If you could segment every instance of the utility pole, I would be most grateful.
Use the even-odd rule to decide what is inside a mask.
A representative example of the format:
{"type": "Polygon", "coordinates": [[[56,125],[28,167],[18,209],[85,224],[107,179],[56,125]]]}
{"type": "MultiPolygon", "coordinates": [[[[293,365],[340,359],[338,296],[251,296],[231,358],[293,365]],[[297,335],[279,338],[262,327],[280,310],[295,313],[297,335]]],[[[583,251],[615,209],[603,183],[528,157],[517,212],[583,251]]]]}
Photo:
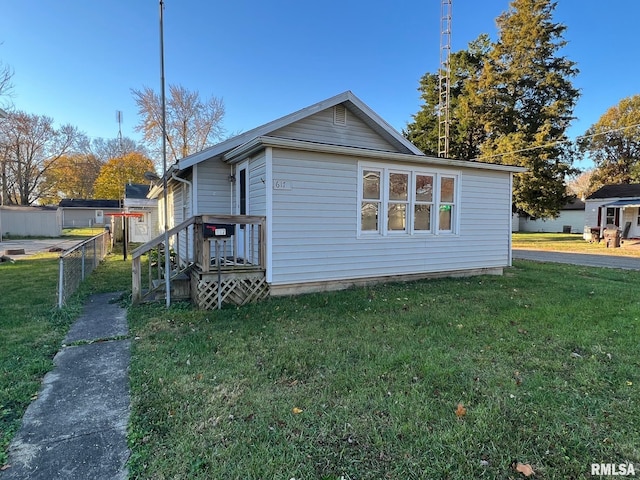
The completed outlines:
{"type": "Polygon", "coordinates": [[[170,292],[170,264],[168,226],[168,217],[167,166],[166,143],[166,109],[165,86],[164,59],[164,37],[163,20],[164,0],[159,0],[160,14],[160,53],[161,75],[161,82],[162,138],[163,182],[164,225],[164,248],[165,280],[165,288],[166,308],[170,307],[171,303],[170,292]]]}
{"type": "Polygon", "coordinates": [[[438,156],[448,158],[449,154],[450,107],[450,87],[451,67],[450,63],[451,43],[452,0],[442,0],[441,5],[440,51],[439,86],[439,104],[438,108],[439,126],[438,156]]]}

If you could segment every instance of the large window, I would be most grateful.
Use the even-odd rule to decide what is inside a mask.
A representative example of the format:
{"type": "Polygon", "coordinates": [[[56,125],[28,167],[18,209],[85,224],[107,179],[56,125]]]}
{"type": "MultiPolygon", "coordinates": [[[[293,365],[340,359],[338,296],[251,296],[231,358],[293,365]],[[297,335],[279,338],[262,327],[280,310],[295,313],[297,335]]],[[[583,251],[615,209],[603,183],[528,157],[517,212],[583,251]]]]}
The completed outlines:
{"type": "Polygon", "coordinates": [[[383,167],[375,167],[361,166],[359,191],[360,203],[360,214],[359,235],[436,234],[450,234],[456,232],[458,187],[456,175],[418,170],[402,170],[383,167]]]}

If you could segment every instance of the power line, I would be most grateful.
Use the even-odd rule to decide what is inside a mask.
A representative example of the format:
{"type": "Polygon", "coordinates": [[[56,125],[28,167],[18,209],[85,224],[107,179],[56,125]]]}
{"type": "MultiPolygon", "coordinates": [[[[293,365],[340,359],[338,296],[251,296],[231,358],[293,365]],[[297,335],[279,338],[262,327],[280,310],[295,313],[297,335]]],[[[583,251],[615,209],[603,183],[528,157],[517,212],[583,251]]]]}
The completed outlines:
{"type": "Polygon", "coordinates": [[[516,150],[509,152],[474,158],[472,161],[482,161],[486,159],[494,158],[539,149],[551,147],[563,144],[576,142],[583,139],[594,137],[601,135],[623,131],[634,128],[640,127],[640,123],[637,124],[610,130],[587,135],[578,136],[573,139],[559,140],[552,142],[543,145],[516,150]]]}

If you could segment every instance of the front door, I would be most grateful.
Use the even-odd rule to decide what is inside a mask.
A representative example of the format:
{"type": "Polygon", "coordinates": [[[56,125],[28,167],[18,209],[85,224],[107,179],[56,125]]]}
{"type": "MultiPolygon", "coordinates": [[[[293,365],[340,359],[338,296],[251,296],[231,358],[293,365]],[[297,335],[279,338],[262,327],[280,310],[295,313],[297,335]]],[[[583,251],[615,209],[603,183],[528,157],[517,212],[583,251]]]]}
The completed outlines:
{"type": "MultiPolygon", "coordinates": [[[[243,162],[237,165],[235,187],[236,185],[235,211],[235,215],[248,215],[248,162],[243,162]]],[[[246,258],[246,245],[247,241],[245,233],[246,233],[246,225],[237,225],[235,234],[236,232],[237,247],[236,256],[239,258],[246,258]]]]}

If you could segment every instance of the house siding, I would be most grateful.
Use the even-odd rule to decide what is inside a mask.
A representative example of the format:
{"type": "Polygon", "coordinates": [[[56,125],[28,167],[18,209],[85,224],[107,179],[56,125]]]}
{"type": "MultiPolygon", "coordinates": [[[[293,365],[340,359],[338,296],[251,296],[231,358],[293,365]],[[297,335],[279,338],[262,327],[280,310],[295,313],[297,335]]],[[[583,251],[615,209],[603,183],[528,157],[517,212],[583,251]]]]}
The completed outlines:
{"type": "Polygon", "coordinates": [[[557,218],[553,219],[532,219],[524,216],[519,218],[519,231],[526,232],[539,232],[560,233],[564,232],[566,226],[570,227],[570,233],[578,233],[582,234],[585,226],[585,210],[562,210],[557,218]]]}
{"type": "Polygon", "coordinates": [[[230,167],[219,160],[215,159],[213,160],[207,160],[193,167],[198,170],[195,176],[196,180],[194,187],[197,197],[197,210],[194,215],[211,214],[231,214],[231,184],[229,181],[230,167]]]}
{"type": "MultiPolygon", "coordinates": [[[[455,235],[405,234],[358,238],[357,225],[358,214],[358,158],[274,149],[273,154],[273,178],[288,181],[289,190],[272,190],[273,205],[272,236],[272,285],[281,285],[332,280],[339,280],[407,274],[505,267],[509,262],[509,232],[511,213],[510,174],[501,172],[485,172],[472,169],[450,170],[439,168],[438,172],[459,174],[459,231],[455,235]]],[[[406,164],[393,164],[394,167],[413,167],[406,164]]]]}
{"type": "Polygon", "coordinates": [[[334,125],[333,108],[329,108],[308,117],[271,133],[270,136],[323,143],[335,145],[350,146],[387,151],[399,151],[394,147],[348,109],[346,126],[334,125]]]}

